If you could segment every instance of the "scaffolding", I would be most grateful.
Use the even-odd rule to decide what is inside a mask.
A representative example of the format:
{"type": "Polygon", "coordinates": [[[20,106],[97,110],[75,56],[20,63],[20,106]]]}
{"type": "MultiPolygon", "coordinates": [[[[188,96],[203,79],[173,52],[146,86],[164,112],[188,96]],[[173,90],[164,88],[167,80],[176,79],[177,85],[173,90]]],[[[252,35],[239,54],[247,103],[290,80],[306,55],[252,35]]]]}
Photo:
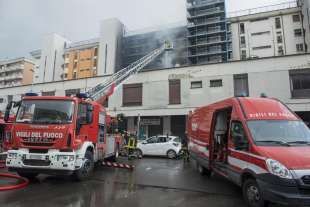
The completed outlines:
{"type": "Polygon", "coordinates": [[[228,39],[230,31],[226,28],[228,27],[227,23],[225,5],[225,0],[187,0],[187,19],[188,23],[187,27],[188,51],[188,58],[191,64],[204,64],[218,62],[226,62],[229,58],[231,52],[231,48],[228,44],[232,41],[228,39]]]}

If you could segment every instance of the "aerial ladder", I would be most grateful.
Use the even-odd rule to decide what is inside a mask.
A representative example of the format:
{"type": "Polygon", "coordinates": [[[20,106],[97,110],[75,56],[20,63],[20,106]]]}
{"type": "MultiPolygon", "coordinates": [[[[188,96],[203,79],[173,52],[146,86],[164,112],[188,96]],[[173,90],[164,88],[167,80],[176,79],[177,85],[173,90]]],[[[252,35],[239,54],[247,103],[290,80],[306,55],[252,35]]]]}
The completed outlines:
{"type": "Polygon", "coordinates": [[[95,101],[99,103],[104,103],[108,97],[112,95],[115,90],[125,81],[142,70],[142,69],[154,60],[164,52],[167,51],[174,49],[171,43],[167,41],[165,41],[165,43],[160,47],[154,50],[143,57],[124,68],[119,71],[108,78],[108,79],[87,91],[86,94],[89,99],[93,101],[95,101]]]}

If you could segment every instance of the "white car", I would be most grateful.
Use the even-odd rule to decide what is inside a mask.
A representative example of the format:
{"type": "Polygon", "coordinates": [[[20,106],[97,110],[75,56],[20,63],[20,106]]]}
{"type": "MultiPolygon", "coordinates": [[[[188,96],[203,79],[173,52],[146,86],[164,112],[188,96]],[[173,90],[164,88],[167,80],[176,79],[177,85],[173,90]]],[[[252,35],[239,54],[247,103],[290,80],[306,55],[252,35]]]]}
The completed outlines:
{"type": "Polygon", "coordinates": [[[158,136],[154,136],[147,139],[141,142],[138,142],[137,147],[137,152],[139,157],[141,157],[144,155],[162,156],[166,156],[171,159],[176,158],[180,152],[182,147],[181,140],[179,137],[173,136],[160,135],[158,136]]]}

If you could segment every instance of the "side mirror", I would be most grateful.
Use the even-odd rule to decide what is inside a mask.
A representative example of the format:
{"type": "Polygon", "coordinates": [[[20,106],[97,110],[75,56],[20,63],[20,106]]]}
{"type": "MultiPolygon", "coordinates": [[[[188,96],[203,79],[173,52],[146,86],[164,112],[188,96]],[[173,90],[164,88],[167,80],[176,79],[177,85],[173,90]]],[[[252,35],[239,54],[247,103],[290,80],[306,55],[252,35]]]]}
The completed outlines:
{"type": "Polygon", "coordinates": [[[7,122],[9,121],[10,112],[12,108],[13,104],[13,102],[9,102],[6,107],[4,118],[4,121],[7,122]]]}

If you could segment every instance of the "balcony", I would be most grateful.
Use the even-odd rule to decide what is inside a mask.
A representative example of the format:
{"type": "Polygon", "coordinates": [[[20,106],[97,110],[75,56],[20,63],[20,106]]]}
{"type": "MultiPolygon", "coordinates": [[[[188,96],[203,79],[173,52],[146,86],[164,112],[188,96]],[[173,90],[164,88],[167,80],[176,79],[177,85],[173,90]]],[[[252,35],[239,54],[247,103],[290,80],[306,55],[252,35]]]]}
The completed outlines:
{"type": "Polygon", "coordinates": [[[193,12],[193,14],[187,14],[187,18],[190,19],[206,16],[215,14],[219,13],[223,13],[225,12],[224,9],[220,8],[221,7],[218,7],[214,8],[198,11],[193,12]]]}
{"type": "Polygon", "coordinates": [[[215,18],[210,18],[202,20],[198,20],[190,23],[186,26],[189,28],[193,28],[194,27],[207,25],[219,23],[224,23],[225,21],[226,20],[220,17],[213,17],[215,18]]]}
{"type": "Polygon", "coordinates": [[[208,31],[203,31],[192,33],[188,33],[188,38],[191,38],[200,36],[204,36],[213,35],[219,33],[226,33],[225,29],[217,28],[212,28],[210,29],[206,30],[208,31]]]}
{"type": "Polygon", "coordinates": [[[221,38],[223,37],[208,37],[210,38],[198,39],[197,38],[196,42],[188,46],[188,48],[190,48],[194,47],[207,45],[220,44],[227,42],[221,38]]]}
{"type": "Polygon", "coordinates": [[[9,81],[14,80],[23,79],[23,75],[21,74],[13,74],[15,75],[11,75],[3,77],[1,78],[4,78],[5,81],[9,81]]]}
{"type": "Polygon", "coordinates": [[[24,69],[24,65],[23,64],[21,65],[17,65],[2,67],[4,68],[0,69],[0,73],[7,72],[15,71],[22,70],[24,69]]]}
{"type": "Polygon", "coordinates": [[[208,6],[214,5],[215,4],[224,3],[224,0],[212,0],[214,1],[209,1],[204,3],[196,4],[187,3],[187,9],[191,10],[189,9],[191,9],[203,7],[208,6]]]}
{"type": "Polygon", "coordinates": [[[214,55],[223,54],[227,52],[225,51],[220,48],[217,49],[212,49],[203,51],[193,52],[193,53],[189,55],[189,57],[193,57],[206,56],[214,55]]]}

